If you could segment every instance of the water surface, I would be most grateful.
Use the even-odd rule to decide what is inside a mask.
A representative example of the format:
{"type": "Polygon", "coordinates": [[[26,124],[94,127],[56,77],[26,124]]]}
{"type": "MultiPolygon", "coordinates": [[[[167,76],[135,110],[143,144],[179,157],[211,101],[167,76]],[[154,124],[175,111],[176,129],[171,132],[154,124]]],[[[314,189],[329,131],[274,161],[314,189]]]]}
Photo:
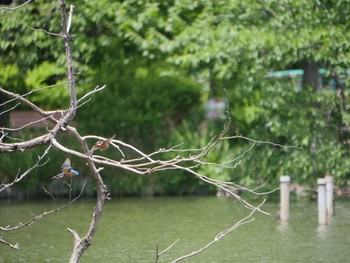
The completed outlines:
{"type": "MultiPolygon", "coordinates": [[[[198,249],[214,238],[217,233],[233,225],[239,220],[251,212],[229,198],[205,197],[184,197],[182,198],[116,199],[108,202],[93,244],[82,257],[81,262],[85,263],[108,262],[154,262],[157,241],[163,236],[159,248],[164,249],[178,239],[181,239],[170,251],[160,258],[159,262],[167,262],[198,249]]],[[[291,204],[291,219],[287,226],[280,225],[276,219],[278,203],[266,203],[263,209],[271,213],[271,216],[256,214],[252,223],[242,226],[200,255],[185,261],[206,263],[243,262],[260,263],[287,262],[350,262],[350,202],[343,201],[336,204],[336,215],[324,229],[317,226],[317,204],[313,202],[300,201],[291,204]]],[[[74,240],[66,229],[71,228],[84,235],[90,223],[90,219],[94,205],[94,201],[80,201],[60,213],[44,218],[29,227],[16,232],[2,233],[3,238],[14,243],[19,242],[21,250],[12,250],[0,244],[0,257],[5,263],[16,262],[68,262],[74,240]]],[[[35,214],[52,209],[55,204],[51,201],[42,201],[16,204],[0,203],[0,222],[1,226],[25,221],[35,214]]]]}

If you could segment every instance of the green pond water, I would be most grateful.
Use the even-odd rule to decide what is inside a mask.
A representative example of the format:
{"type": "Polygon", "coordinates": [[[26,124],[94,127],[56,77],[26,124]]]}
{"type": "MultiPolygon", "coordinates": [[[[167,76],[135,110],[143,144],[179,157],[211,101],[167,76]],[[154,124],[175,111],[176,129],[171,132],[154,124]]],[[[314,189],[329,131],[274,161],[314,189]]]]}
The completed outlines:
{"type": "MultiPolygon", "coordinates": [[[[172,249],[161,257],[158,262],[167,262],[198,249],[214,238],[217,233],[231,226],[250,212],[232,199],[212,197],[177,197],[179,198],[117,199],[108,202],[93,243],[83,256],[81,262],[85,263],[110,262],[154,262],[157,241],[163,236],[159,246],[160,250],[165,249],[177,239],[181,239],[172,249]]],[[[228,262],[252,262],[256,263],[289,262],[350,262],[350,201],[336,202],[336,215],[326,227],[317,227],[317,202],[300,201],[291,203],[291,217],[288,225],[280,225],[276,218],[279,203],[271,202],[264,204],[264,210],[270,212],[271,216],[254,214],[255,221],[239,228],[200,255],[189,259],[183,262],[219,263],[228,262]]],[[[42,219],[31,226],[15,232],[1,234],[3,239],[14,243],[19,242],[20,250],[14,250],[0,244],[0,262],[68,262],[73,244],[73,239],[66,229],[71,227],[81,235],[86,233],[94,205],[94,201],[80,200],[65,210],[42,219]]],[[[0,225],[4,226],[18,222],[25,222],[33,215],[56,207],[53,201],[36,202],[16,203],[0,202],[0,225]]]]}

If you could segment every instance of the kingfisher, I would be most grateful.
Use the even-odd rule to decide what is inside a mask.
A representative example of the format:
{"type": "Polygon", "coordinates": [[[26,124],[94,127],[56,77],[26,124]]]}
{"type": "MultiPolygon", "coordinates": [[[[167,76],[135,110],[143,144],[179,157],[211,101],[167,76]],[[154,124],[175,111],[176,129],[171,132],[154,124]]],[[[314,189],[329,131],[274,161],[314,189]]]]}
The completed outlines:
{"type": "Polygon", "coordinates": [[[62,170],[62,172],[51,178],[54,179],[61,179],[70,177],[79,175],[79,172],[76,171],[72,169],[71,162],[69,158],[66,158],[66,159],[61,168],[62,170]]]}
{"type": "Polygon", "coordinates": [[[111,138],[99,141],[95,143],[95,144],[90,151],[90,153],[91,155],[94,151],[99,150],[104,151],[108,149],[109,147],[110,142],[114,139],[115,135],[111,137],[111,138]]]}

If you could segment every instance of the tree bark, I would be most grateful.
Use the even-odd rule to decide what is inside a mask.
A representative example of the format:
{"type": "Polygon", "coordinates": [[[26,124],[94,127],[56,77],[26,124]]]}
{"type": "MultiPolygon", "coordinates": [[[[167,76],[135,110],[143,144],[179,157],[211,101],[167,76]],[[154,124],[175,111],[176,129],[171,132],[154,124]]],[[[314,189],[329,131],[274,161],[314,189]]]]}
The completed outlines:
{"type": "Polygon", "coordinates": [[[303,69],[304,71],[302,83],[303,88],[305,88],[309,86],[311,86],[315,92],[316,92],[320,91],[321,87],[319,80],[319,64],[315,62],[306,60],[303,63],[303,69]]]}

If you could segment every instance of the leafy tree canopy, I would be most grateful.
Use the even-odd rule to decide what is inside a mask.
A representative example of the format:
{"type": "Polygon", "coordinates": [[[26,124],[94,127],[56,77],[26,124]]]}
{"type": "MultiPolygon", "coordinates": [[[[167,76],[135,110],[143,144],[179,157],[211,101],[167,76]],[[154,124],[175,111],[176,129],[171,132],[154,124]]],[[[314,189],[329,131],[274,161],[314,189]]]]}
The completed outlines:
{"type": "MultiPolygon", "coordinates": [[[[155,145],[163,138],[186,138],[187,130],[182,137],[176,130],[173,136],[167,137],[185,119],[189,119],[194,126],[200,122],[203,103],[208,96],[208,91],[228,89],[227,95],[235,130],[244,135],[288,145],[297,145],[303,147],[304,151],[281,152],[269,149],[246,156],[248,161],[260,164],[241,166],[232,176],[235,180],[240,178],[247,183],[254,182],[248,177],[259,173],[263,181],[284,173],[293,173],[303,182],[309,174],[319,176],[327,172],[332,172],[345,183],[348,177],[347,164],[348,153],[347,144],[350,121],[347,104],[348,88],[348,77],[346,73],[350,62],[350,3],[346,0],[313,1],[295,0],[256,0],[252,1],[224,0],[211,1],[199,0],[184,0],[156,1],[136,0],[112,1],[102,0],[71,1],[75,7],[71,31],[73,35],[73,53],[78,80],[78,93],[106,83],[108,88],[90,103],[78,109],[77,121],[88,131],[99,132],[108,136],[116,133],[137,143],[155,145]],[[286,81],[278,82],[266,78],[268,72],[293,68],[301,68],[313,63],[328,70],[324,78],[334,78],[343,84],[336,86],[338,93],[326,89],[317,94],[305,88],[297,92],[286,81]]],[[[40,0],[29,4],[15,12],[3,13],[0,18],[1,49],[0,64],[3,69],[1,84],[5,83],[11,90],[23,93],[34,88],[50,85],[54,87],[32,95],[35,102],[46,101],[42,107],[55,109],[64,106],[59,99],[69,95],[63,84],[56,87],[64,78],[64,59],[61,42],[47,32],[60,34],[60,17],[55,16],[58,6],[56,2],[40,0]]],[[[240,154],[243,147],[240,143],[235,149],[240,154]]]]}

